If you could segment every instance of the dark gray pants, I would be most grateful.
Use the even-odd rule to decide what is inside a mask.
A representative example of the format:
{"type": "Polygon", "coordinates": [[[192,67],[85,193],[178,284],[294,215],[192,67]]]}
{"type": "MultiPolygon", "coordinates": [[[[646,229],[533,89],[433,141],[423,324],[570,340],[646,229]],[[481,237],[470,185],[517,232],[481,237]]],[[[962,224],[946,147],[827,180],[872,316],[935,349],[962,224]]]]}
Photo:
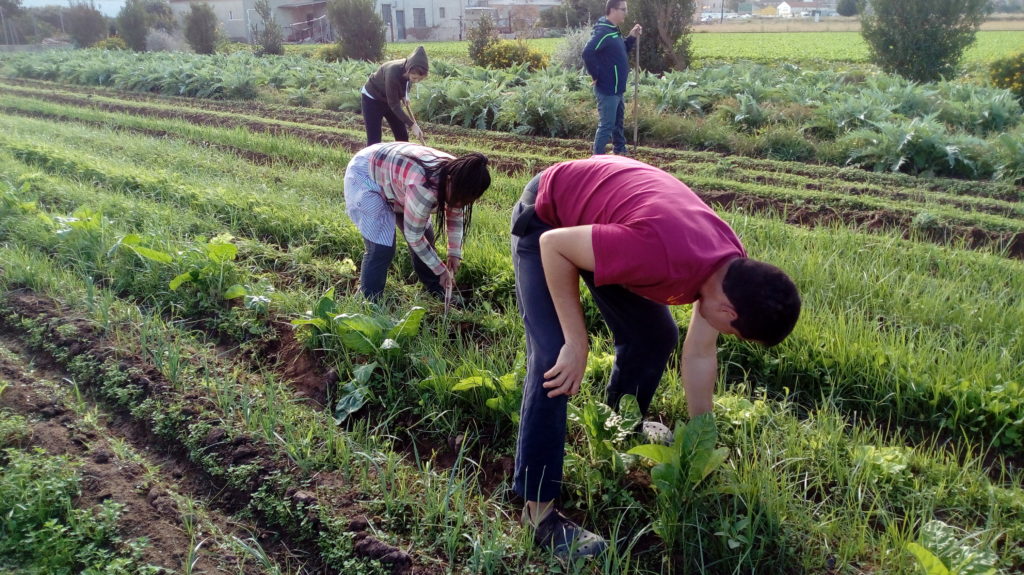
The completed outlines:
{"type": "MultiPolygon", "coordinates": [[[[547,397],[543,374],[554,365],[564,342],[563,333],[547,285],[541,261],[539,237],[552,228],[535,216],[533,210],[540,176],[531,180],[513,211],[512,256],[516,280],[517,303],[526,331],[527,363],[516,455],[514,490],[529,501],[547,501],[555,499],[560,492],[567,422],[567,396],[547,397]]],[[[613,335],[616,353],[614,366],[606,390],[608,403],[615,409],[623,396],[629,394],[636,397],[642,411],[646,413],[668,362],[678,343],[678,328],[667,306],[639,296],[618,285],[595,286],[593,273],[581,271],[582,276],[613,335]]]]}

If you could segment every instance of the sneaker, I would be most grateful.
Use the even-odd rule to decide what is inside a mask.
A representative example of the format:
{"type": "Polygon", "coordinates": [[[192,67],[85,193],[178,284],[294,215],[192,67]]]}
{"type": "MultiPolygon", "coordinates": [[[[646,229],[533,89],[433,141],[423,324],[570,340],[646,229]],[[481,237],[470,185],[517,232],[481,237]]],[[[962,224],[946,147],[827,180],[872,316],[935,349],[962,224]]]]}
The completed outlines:
{"type": "MultiPolygon", "coordinates": [[[[563,515],[557,510],[552,510],[544,520],[534,530],[534,541],[537,546],[551,549],[558,559],[565,560],[596,556],[604,552],[607,548],[607,541],[600,536],[583,528],[563,515]]],[[[531,524],[524,509],[522,519],[522,524],[527,526],[531,524]]]]}
{"type": "Polygon", "coordinates": [[[643,421],[639,433],[643,440],[649,443],[670,446],[674,443],[674,434],[667,426],[655,421],[643,421]]]}

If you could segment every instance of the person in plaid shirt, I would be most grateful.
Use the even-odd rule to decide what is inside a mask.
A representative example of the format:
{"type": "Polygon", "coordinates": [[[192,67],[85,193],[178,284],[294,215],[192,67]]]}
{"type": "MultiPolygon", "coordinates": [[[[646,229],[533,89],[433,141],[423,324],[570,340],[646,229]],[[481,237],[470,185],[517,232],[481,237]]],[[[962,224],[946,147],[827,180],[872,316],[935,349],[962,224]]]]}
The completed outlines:
{"type": "Polygon", "coordinates": [[[377,300],[383,291],[386,275],[396,251],[395,228],[400,228],[410,249],[414,270],[428,292],[440,298],[453,280],[462,258],[462,241],[471,219],[472,205],[490,185],[487,157],[479,153],[456,157],[432,148],[406,142],[393,142],[373,145],[358,152],[347,165],[344,181],[346,212],[361,232],[365,248],[360,275],[360,289],[369,300],[377,300]],[[435,213],[438,227],[447,238],[447,258],[443,262],[434,248],[434,227],[429,219],[435,213]]]}

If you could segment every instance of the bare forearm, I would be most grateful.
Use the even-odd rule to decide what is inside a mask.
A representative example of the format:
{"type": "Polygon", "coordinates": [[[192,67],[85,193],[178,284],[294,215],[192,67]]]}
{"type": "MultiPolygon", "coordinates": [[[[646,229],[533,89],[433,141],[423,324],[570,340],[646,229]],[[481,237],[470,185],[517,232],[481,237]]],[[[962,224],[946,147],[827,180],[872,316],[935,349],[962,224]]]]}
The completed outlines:
{"type": "Polygon", "coordinates": [[[688,411],[691,417],[711,412],[713,408],[713,395],[717,374],[717,360],[715,356],[688,356],[684,354],[682,362],[681,375],[686,396],[688,411]]]}
{"type": "Polygon", "coordinates": [[[567,344],[579,349],[588,347],[588,341],[579,294],[579,270],[566,256],[555,249],[541,237],[541,253],[546,281],[567,344]]]}

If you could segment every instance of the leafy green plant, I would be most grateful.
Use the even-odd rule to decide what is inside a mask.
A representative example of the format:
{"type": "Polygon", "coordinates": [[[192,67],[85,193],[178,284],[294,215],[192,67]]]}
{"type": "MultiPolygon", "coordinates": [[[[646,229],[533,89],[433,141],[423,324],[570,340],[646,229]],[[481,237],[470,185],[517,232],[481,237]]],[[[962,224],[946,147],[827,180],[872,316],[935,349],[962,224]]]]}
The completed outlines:
{"type": "Polygon", "coordinates": [[[493,20],[486,14],[477,21],[476,25],[471,27],[467,32],[467,39],[469,40],[468,53],[471,61],[475,64],[480,65],[483,52],[486,47],[497,40],[497,33],[493,20]]]}
{"type": "Polygon", "coordinates": [[[997,138],[996,147],[997,163],[995,178],[999,180],[1014,183],[1024,182],[1024,130],[1019,129],[1015,132],[1002,134],[997,138]]]}
{"type": "Polygon", "coordinates": [[[717,109],[718,113],[728,118],[739,128],[748,131],[754,131],[767,122],[768,116],[765,109],[754,96],[746,93],[736,94],[735,100],[728,100],[720,103],[717,109]]]}
{"type": "Polygon", "coordinates": [[[976,170],[976,162],[963,151],[946,132],[945,128],[935,120],[935,114],[922,118],[917,118],[908,122],[884,122],[872,123],[873,128],[856,130],[841,138],[854,148],[847,162],[879,171],[906,172],[913,174],[936,175],[972,175],[976,170]]]}
{"type": "Polygon", "coordinates": [[[341,345],[340,351],[347,351],[366,356],[387,358],[392,357],[401,349],[401,343],[419,333],[422,321],[426,313],[425,309],[417,306],[412,308],[401,318],[396,320],[388,317],[353,313],[336,314],[337,304],[334,298],[334,289],[332,288],[320,297],[312,310],[306,312],[303,318],[293,319],[290,324],[308,331],[309,342],[315,349],[332,349],[335,341],[341,345]]]}
{"type": "Polygon", "coordinates": [[[541,53],[532,49],[523,41],[501,40],[486,44],[481,52],[477,63],[482,66],[494,68],[509,68],[513,66],[526,64],[528,71],[536,71],[547,67],[548,63],[547,57],[541,53]]]}
{"type": "Polygon", "coordinates": [[[558,81],[538,81],[530,84],[530,86],[518,91],[504,101],[494,123],[495,128],[514,133],[527,134],[537,134],[552,137],[564,137],[570,135],[566,119],[566,110],[569,103],[568,95],[558,81]]]}
{"type": "Polygon", "coordinates": [[[518,424],[520,408],[522,400],[522,373],[512,372],[499,376],[487,370],[475,370],[472,375],[462,378],[450,388],[454,392],[468,392],[476,390],[482,391],[491,396],[483,402],[488,408],[502,414],[513,422],[518,424]]]}
{"type": "Polygon", "coordinates": [[[109,221],[100,213],[84,207],[78,209],[70,216],[58,216],[52,220],[56,235],[59,239],[59,246],[68,256],[79,264],[86,273],[95,275],[102,267],[102,262],[107,249],[106,245],[109,225],[109,221]]]}
{"type": "Polygon", "coordinates": [[[378,365],[374,362],[357,367],[353,371],[353,379],[341,385],[338,390],[338,398],[335,404],[334,411],[335,424],[340,425],[352,414],[362,408],[372,395],[370,382],[378,365]]]}
{"type": "Polygon", "coordinates": [[[990,66],[990,74],[992,82],[995,86],[1009,90],[1024,104],[1024,51],[1014,55],[994,61],[990,66]]]}
{"type": "Polygon", "coordinates": [[[155,262],[165,264],[171,264],[174,260],[173,256],[167,253],[147,247],[143,244],[143,237],[137,234],[128,234],[118,239],[115,243],[108,251],[108,256],[122,248],[138,257],[139,260],[145,262],[155,262]]]}
{"type": "Polygon", "coordinates": [[[967,538],[961,539],[957,534],[956,529],[939,520],[932,520],[923,526],[921,533],[921,543],[909,542],[906,547],[909,552],[913,554],[927,575],[994,575],[998,573],[998,557],[991,550],[982,548],[976,543],[970,542],[967,538]]]}
{"type": "Polygon", "coordinates": [[[674,433],[674,442],[671,446],[647,444],[632,448],[627,453],[641,456],[655,462],[650,472],[653,487],[658,492],[658,517],[653,529],[671,549],[682,537],[684,524],[680,519],[688,508],[699,496],[697,488],[710,474],[724,462],[728,454],[727,448],[715,448],[717,433],[714,416],[710,414],[704,414],[694,418],[687,424],[678,423],[674,433]]]}
{"type": "Polygon", "coordinates": [[[964,51],[975,39],[975,35],[988,10],[988,2],[984,0],[920,0],[913,2],[901,0],[872,0],[870,10],[861,11],[862,34],[872,53],[872,60],[887,72],[896,73],[916,81],[926,81],[952,76],[964,51]]]}
{"type": "MultiPolygon", "coordinates": [[[[30,436],[30,429],[25,418],[19,415],[7,413],[6,411],[0,411],[0,448],[15,447],[20,446],[29,440],[30,436]]],[[[6,381],[0,380],[0,397],[8,386],[6,381]]],[[[0,456],[0,463],[5,460],[0,456]]]]}
{"type": "Polygon", "coordinates": [[[39,451],[27,453],[8,448],[0,457],[5,463],[0,473],[0,564],[25,568],[26,572],[55,573],[88,572],[97,565],[103,565],[102,573],[111,575],[154,574],[161,571],[140,561],[142,543],[138,541],[124,541],[117,533],[117,522],[121,506],[109,500],[93,509],[77,509],[72,504],[78,493],[80,478],[75,467],[65,457],[51,457],[39,451]]]}
{"type": "Polygon", "coordinates": [[[568,409],[568,418],[579,425],[587,438],[590,462],[594,468],[608,468],[614,473],[625,473],[629,463],[629,458],[624,458],[617,448],[633,436],[642,419],[642,415],[635,396],[626,394],[620,401],[618,413],[609,406],[595,400],[587,401],[581,406],[570,403],[568,409]]]}
{"type": "Polygon", "coordinates": [[[179,266],[185,267],[186,271],[180,273],[169,282],[168,286],[171,291],[175,291],[184,286],[191,286],[199,298],[199,305],[206,309],[219,307],[222,301],[241,297],[246,294],[245,288],[238,282],[239,274],[234,263],[238,252],[237,246],[231,242],[235,239],[229,234],[221,234],[208,241],[201,238],[190,248],[179,255],[176,261],[179,266]]]}

